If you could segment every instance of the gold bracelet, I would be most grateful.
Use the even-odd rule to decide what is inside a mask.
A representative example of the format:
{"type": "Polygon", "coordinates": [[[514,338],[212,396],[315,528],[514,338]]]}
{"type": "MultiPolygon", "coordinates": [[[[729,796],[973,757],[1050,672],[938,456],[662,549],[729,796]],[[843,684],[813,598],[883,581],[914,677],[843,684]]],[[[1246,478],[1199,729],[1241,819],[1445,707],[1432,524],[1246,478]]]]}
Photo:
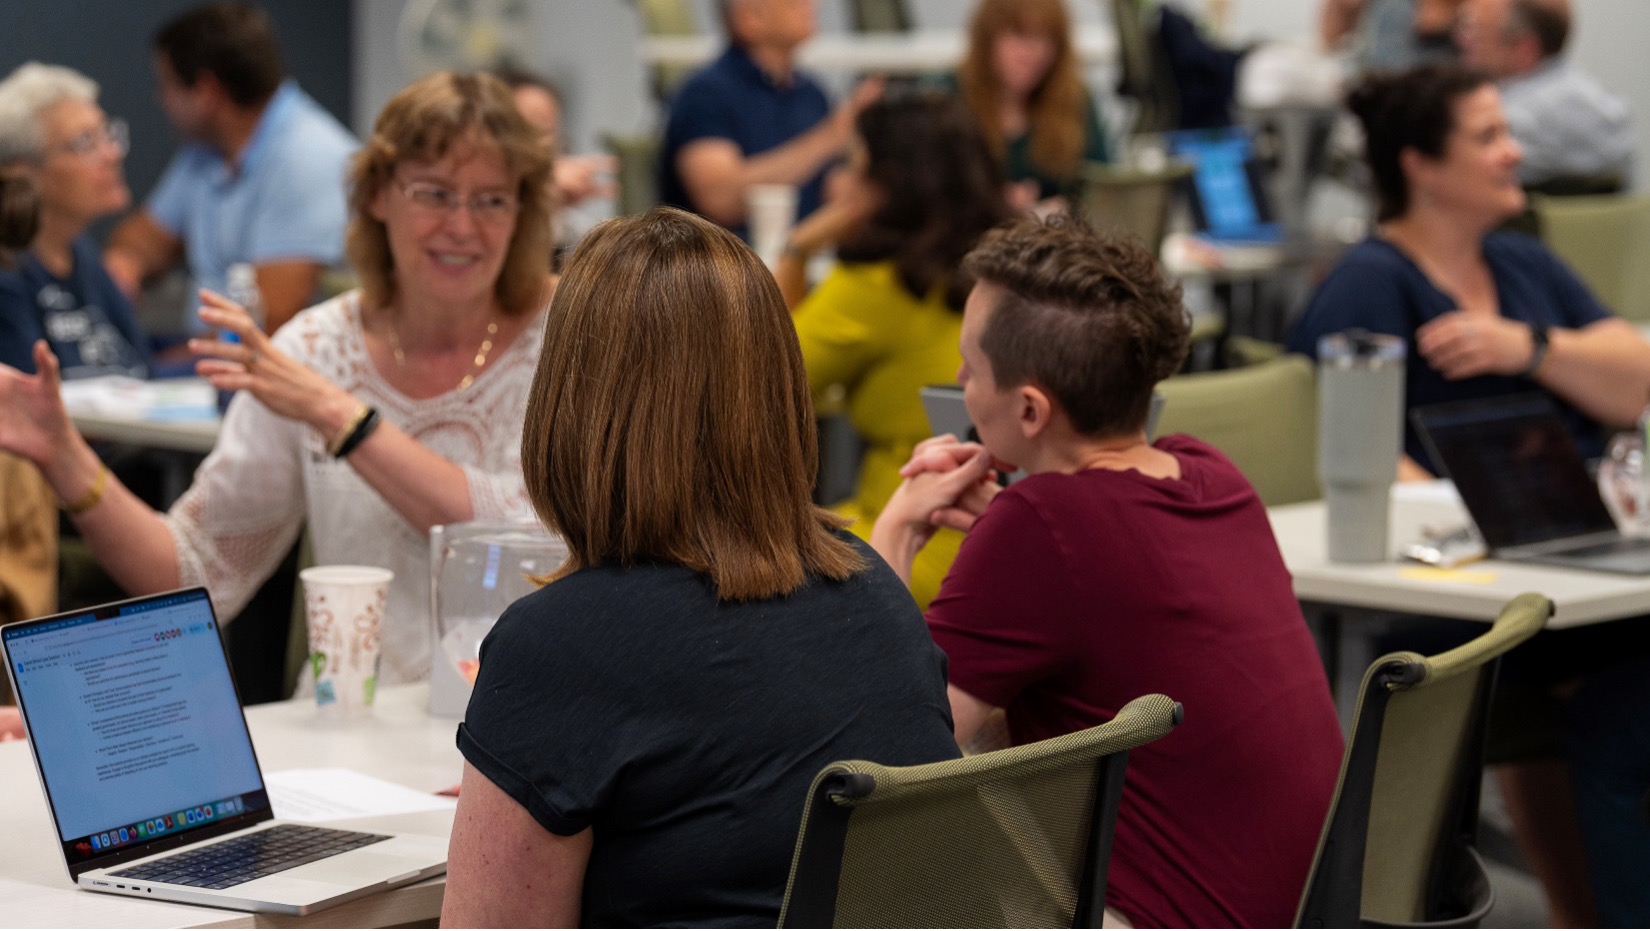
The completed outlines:
{"type": "Polygon", "coordinates": [[[326,450],[329,455],[336,458],[342,446],[356,430],[371,410],[369,406],[364,404],[359,404],[355,412],[338,433],[327,443],[326,450]]]}
{"type": "Polygon", "coordinates": [[[99,462],[99,471],[91,487],[79,498],[73,502],[60,502],[60,507],[71,516],[77,516],[89,510],[98,504],[106,489],[110,472],[105,465],[99,462]]]}

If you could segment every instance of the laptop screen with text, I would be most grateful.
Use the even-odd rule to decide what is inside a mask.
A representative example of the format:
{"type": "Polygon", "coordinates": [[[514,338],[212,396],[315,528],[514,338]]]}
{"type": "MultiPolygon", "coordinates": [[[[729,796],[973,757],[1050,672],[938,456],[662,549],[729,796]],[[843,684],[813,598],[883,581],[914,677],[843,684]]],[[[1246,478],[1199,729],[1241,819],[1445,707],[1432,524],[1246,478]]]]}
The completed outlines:
{"type": "Polygon", "coordinates": [[[6,626],[3,634],[9,668],[23,710],[61,842],[72,868],[112,855],[126,856],[156,841],[268,812],[269,804],[208,596],[201,588],[6,626]]]}

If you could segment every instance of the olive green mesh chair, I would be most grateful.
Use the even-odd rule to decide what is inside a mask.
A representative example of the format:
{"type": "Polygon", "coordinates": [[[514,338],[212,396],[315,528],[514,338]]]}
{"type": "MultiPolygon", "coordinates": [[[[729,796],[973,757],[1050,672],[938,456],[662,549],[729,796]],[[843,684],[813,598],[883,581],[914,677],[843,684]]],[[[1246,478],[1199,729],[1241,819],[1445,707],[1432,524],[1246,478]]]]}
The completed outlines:
{"type": "MultiPolygon", "coordinates": [[[[632,0],[638,11],[644,36],[651,38],[693,37],[700,34],[693,3],[689,0],[632,0]]],[[[655,95],[660,100],[668,99],[678,85],[696,70],[697,66],[677,64],[652,65],[650,77],[655,95]]]]}
{"type": "Polygon", "coordinates": [[[1090,225],[1097,230],[1133,236],[1155,256],[1160,254],[1168,226],[1171,207],[1177,186],[1194,171],[1188,163],[1172,161],[1157,170],[1131,168],[1096,162],[1083,166],[1080,200],[1082,210],[1090,225]]]}
{"type": "Polygon", "coordinates": [[[643,213],[658,203],[658,183],[661,140],[657,134],[604,134],[602,138],[603,147],[617,159],[617,196],[616,209],[619,215],[633,215],[643,213]]]}
{"type": "Polygon", "coordinates": [[[1650,323],[1650,263],[1644,259],[1650,252],[1650,194],[1558,197],[1534,195],[1533,206],[1545,243],[1576,272],[1603,304],[1628,320],[1650,323]]]}
{"type": "Polygon", "coordinates": [[[1147,695],[1129,703],[1108,724],[1034,744],[939,763],[898,768],[857,761],[833,763],[815,778],[807,800],[780,921],[782,927],[1101,927],[1106,875],[1128,750],[1168,734],[1182,717],[1179,705],[1163,695],[1147,695]]]}
{"type": "Polygon", "coordinates": [[[1238,369],[1175,376],[1158,383],[1157,390],[1166,398],[1156,434],[1186,433],[1221,450],[1251,482],[1265,505],[1274,506],[1321,498],[1317,472],[1317,387],[1313,365],[1303,356],[1289,355],[1238,369]]]}
{"type": "Polygon", "coordinates": [[[1430,657],[1403,651],[1378,658],[1365,674],[1337,788],[1297,916],[1298,927],[1476,927],[1494,900],[1476,845],[1486,716],[1499,657],[1538,631],[1554,611],[1550,599],[1527,593],[1510,601],[1487,633],[1455,649],[1430,657]]]}
{"type": "Polygon", "coordinates": [[[851,0],[849,5],[850,25],[855,33],[898,33],[911,31],[913,24],[912,17],[905,0],[851,0]]]}

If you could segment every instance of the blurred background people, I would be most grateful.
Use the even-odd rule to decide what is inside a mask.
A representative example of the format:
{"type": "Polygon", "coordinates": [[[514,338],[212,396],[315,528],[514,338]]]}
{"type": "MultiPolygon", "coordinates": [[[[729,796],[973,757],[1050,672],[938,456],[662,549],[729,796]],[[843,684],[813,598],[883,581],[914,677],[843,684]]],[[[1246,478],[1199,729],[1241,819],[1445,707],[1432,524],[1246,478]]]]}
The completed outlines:
{"type": "Polygon", "coordinates": [[[1630,178],[1635,144],[1628,105],[1563,54],[1573,26],[1570,0],[1466,0],[1459,32],[1463,63],[1484,72],[1497,82],[1511,134],[1524,151],[1519,174],[1525,186],[1569,182],[1585,190],[1607,187],[1621,189],[1630,178]]]}
{"type": "Polygon", "coordinates": [[[104,255],[110,273],[130,297],[136,294],[145,281],[186,261],[194,287],[226,293],[228,267],[241,263],[254,265],[268,332],[273,332],[318,296],[322,272],[342,261],[346,218],[344,175],[357,140],[287,76],[268,14],[250,4],[225,1],[189,10],[162,27],[153,40],[155,79],[167,118],[185,141],[144,206],[115,229],[104,255]]]}
{"type": "Polygon", "coordinates": [[[661,202],[698,213],[742,235],[747,211],[746,194],[751,185],[777,183],[799,186],[797,218],[807,217],[821,204],[824,171],[844,153],[857,112],[880,93],[880,81],[864,82],[834,111],[822,86],[796,66],[797,49],[815,34],[814,0],[718,0],[729,42],[727,49],[707,67],[686,80],[672,100],[665,125],[659,170],[661,202]]]}
{"type": "Polygon", "coordinates": [[[1451,60],[1459,55],[1452,32],[1464,0],[1323,0],[1319,20],[1319,34],[1323,45],[1331,49],[1350,45],[1358,71],[1373,72],[1407,69],[1423,63],[1451,60]]]}
{"type": "MultiPolygon", "coordinates": [[[[776,274],[795,309],[793,318],[815,399],[842,385],[849,419],[866,444],[853,497],[837,508],[857,520],[851,527],[864,537],[900,480],[898,472],[917,443],[932,434],[920,397],[921,387],[955,383],[961,359],[956,350],[962,307],[972,282],[959,269],[962,258],[984,232],[1009,217],[1000,172],[967,108],[949,95],[929,93],[874,102],[859,115],[847,165],[833,179],[827,204],[796,227],[776,274]],[[834,245],[837,261],[816,288],[802,297],[807,257],[834,245]]],[[[911,586],[919,604],[927,605],[954,556],[960,537],[949,532],[926,548],[911,586]]]]}
{"type": "Polygon", "coordinates": [[[40,211],[37,230],[9,268],[0,272],[0,362],[26,372],[34,372],[33,348],[37,340],[46,340],[65,379],[105,375],[148,376],[149,341],[136,322],[130,304],[105,271],[87,227],[98,219],[125,211],[131,200],[122,169],[128,139],[125,121],[109,118],[98,105],[98,84],[72,69],[30,62],[0,81],[0,171],[28,177],[38,193],[40,211]]]}
{"type": "Polygon", "coordinates": [[[569,248],[597,222],[578,210],[589,201],[611,199],[617,191],[614,176],[617,169],[617,158],[604,154],[572,155],[566,154],[563,130],[563,106],[560,92],[548,78],[519,68],[505,67],[494,72],[511,90],[519,110],[528,123],[539,129],[546,145],[553,154],[553,184],[556,197],[556,243],[559,248],[569,248]]]}
{"type": "Polygon", "coordinates": [[[968,51],[958,70],[957,86],[1009,181],[1021,186],[1014,197],[1017,208],[1058,196],[1072,197],[1079,191],[1083,162],[1103,162],[1111,159],[1111,147],[1094,100],[1084,85],[1079,62],[1072,43],[1070,19],[1062,0],[981,0],[969,25],[968,51]]]}

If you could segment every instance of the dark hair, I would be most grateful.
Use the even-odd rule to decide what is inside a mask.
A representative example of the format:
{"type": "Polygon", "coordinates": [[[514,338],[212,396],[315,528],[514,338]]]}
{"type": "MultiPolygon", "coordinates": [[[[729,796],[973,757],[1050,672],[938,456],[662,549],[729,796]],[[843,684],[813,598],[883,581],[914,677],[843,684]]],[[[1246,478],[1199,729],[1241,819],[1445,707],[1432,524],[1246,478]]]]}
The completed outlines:
{"type": "Polygon", "coordinates": [[[1078,432],[1091,437],[1107,437],[1145,429],[1153,386],[1178,370],[1188,352],[1190,328],[1179,285],[1167,281],[1154,257],[1134,239],[1101,235],[1079,220],[1058,216],[1045,221],[1027,217],[987,233],[963,266],[982,283],[997,285],[1006,291],[994,308],[979,341],[999,390],[1031,383],[1053,395],[1078,432]]]}
{"type": "Polygon", "coordinates": [[[512,91],[525,87],[535,88],[544,91],[560,105],[562,96],[558,87],[548,78],[540,74],[512,64],[506,64],[492,69],[491,74],[499,79],[512,91]]]}
{"type": "Polygon", "coordinates": [[[551,579],[588,566],[666,562],[706,575],[722,600],[739,601],[779,597],[800,589],[811,577],[841,581],[865,567],[857,552],[836,534],[844,519],[811,503],[817,465],[817,437],[810,388],[794,328],[775,279],[751,250],[725,229],[680,210],[659,206],[642,215],[608,220],[589,232],[571,256],[547,314],[543,347],[528,400],[521,449],[526,490],[539,516],[568,542],[569,560],[551,579]],[[691,437],[692,451],[680,447],[683,436],[691,437]]]}
{"type": "Polygon", "coordinates": [[[265,12],[246,3],[219,2],[189,10],[165,24],[156,35],[153,43],[156,51],[165,57],[172,71],[185,87],[194,87],[202,71],[211,72],[235,104],[245,107],[263,105],[275,92],[286,75],[272,23],[265,12]]]}
{"type": "Polygon", "coordinates": [[[1455,107],[1460,100],[1492,82],[1485,74],[1458,66],[1445,64],[1422,66],[1408,71],[1374,74],[1364,79],[1348,93],[1347,105],[1363,126],[1366,139],[1366,157],[1374,179],[1378,202],[1377,220],[1384,222],[1404,215],[1409,210],[1411,193],[1401,165],[1401,153],[1410,148],[1430,158],[1441,158],[1455,123],[1455,107]]]}
{"type": "Polygon", "coordinates": [[[40,201],[38,188],[30,178],[21,174],[6,173],[0,175],[0,267],[11,267],[17,253],[27,249],[35,238],[39,225],[40,201]]]}
{"type": "Polygon", "coordinates": [[[1508,9],[1513,19],[1510,28],[1526,28],[1537,38],[1544,58],[1551,58],[1561,53],[1566,45],[1571,27],[1571,20],[1567,7],[1559,4],[1537,0],[1513,0],[1508,9]]]}
{"type": "Polygon", "coordinates": [[[902,286],[919,300],[943,285],[945,304],[960,311],[972,284],[959,270],[960,261],[983,233],[1013,215],[1003,198],[1003,177],[972,117],[962,103],[950,95],[928,92],[888,96],[864,109],[855,126],[868,152],[867,176],[883,197],[881,206],[864,226],[850,234],[839,247],[838,258],[846,262],[894,261],[902,286]]]}

